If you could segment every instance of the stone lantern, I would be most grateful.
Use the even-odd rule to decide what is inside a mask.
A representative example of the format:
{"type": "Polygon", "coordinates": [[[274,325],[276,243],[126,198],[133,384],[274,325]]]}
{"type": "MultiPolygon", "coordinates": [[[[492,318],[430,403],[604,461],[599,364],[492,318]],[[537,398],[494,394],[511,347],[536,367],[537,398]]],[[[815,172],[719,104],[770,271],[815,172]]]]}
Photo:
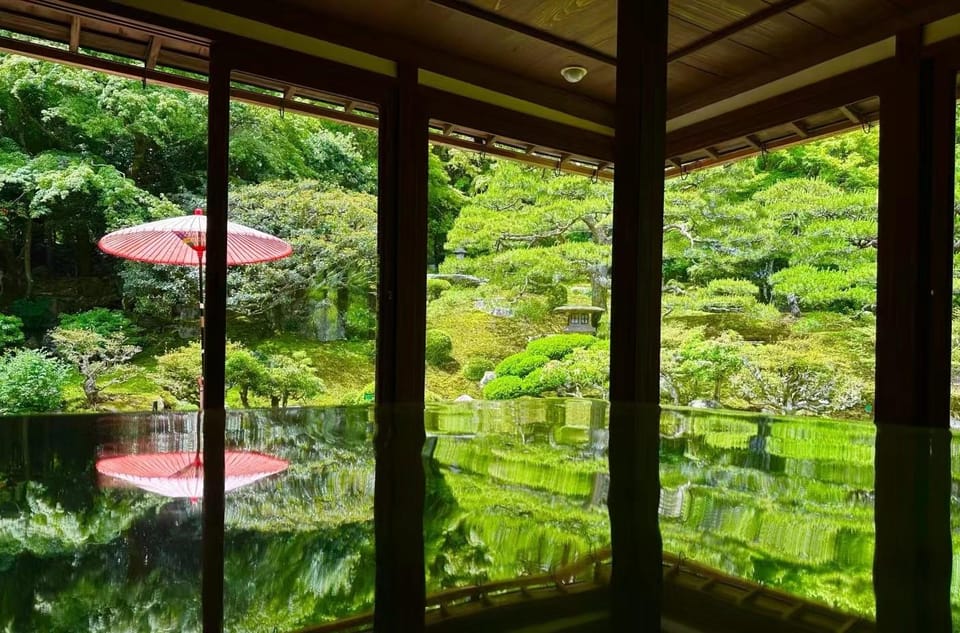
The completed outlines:
{"type": "Polygon", "coordinates": [[[596,328],[593,324],[594,317],[598,318],[605,310],[601,307],[582,305],[568,305],[555,308],[555,312],[567,314],[568,323],[564,331],[568,333],[578,333],[595,334],[596,328]]]}

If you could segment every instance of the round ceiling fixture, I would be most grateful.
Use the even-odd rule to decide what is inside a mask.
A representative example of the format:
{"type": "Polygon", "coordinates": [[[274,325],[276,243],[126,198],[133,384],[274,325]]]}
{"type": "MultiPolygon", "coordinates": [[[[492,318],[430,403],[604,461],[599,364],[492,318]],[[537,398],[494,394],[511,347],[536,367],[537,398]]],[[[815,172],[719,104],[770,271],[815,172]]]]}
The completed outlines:
{"type": "Polygon", "coordinates": [[[588,71],[584,66],[573,65],[562,68],[560,72],[562,77],[569,83],[578,83],[585,77],[588,71]]]}

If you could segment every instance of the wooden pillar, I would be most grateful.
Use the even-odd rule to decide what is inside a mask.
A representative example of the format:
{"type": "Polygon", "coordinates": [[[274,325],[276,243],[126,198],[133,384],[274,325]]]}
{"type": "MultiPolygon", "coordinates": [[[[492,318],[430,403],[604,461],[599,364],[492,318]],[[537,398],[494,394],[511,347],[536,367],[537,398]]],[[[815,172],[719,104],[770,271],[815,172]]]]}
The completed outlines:
{"type": "Polygon", "coordinates": [[[922,31],[918,29],[898,35],[895,77],[881,94],[881,116],[877,336],[876,359],[876,420],[878,427],[875,460],[876,475],[874,585],[876,594],[878,631],[951,631],[949,586],[951,578],[949,410],[952,273],[955,71],[937,60],[922,58],[922,31]]]}
{"type": "Polygon", "coordinates": [[[200,415],[203,426],[204,493],[203,508],[202,620],[204,633],[219,633],[223,631],[224,485],[225,411],[226,277],[227,212],[229,140],[230,67],[222,44],[211,45],[208,102],[208,156],[206,262],[206,289],[204,299],[206,311],[204,381],[205,385],[204,408],[200,415]]]}
{"type": "Polygon", "coordinates": [[[949,420],[953,199],[954,95],[955,73],[932,59],[921,59],[922,39],[920,28],[897,36],[896,78],[881,96],[878,282],[875,418],[877,423],[947,428],[949,420]]]}
{"type": "Polygon", "coordinates": [[[611,631],[659,631],[662,590],[662,544],[658,521],[659,491],[659,363],[666,93],[667,0],[618,0],[617,87],[612,275],[610,423],[609,444],[610,487],[608,496],[613,562],[611,585],[611,631]]]}
{"type": "Polygon", "coordinates": [[[426,301],[428,119],[417,98],[417,68],[401,65],[396,89],[381,106],[378,234],[380,258],[378,342],[376,380],[376,432],[375,531],[376,549],[375,630],[379,633],[415,633],[423,630],[425,593],[423,528],[424,474],[421,454],[424,442],[424,364],[426,301]]]}

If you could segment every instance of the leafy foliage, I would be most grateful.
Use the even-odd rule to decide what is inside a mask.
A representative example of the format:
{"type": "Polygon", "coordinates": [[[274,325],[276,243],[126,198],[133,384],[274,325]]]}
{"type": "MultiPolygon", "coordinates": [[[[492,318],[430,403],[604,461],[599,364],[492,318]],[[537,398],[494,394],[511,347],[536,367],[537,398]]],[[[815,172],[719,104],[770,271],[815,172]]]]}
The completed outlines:
{"type": "Polygon", "coordinates": [[[18,345],[23,342],[24,338],[23,331],[23,322],[20,318],[16,316],[0,314],[0,351],[7,347],[18,345]]]}
{"type": "MultiPolygon", "coordinates": [[[[337,297],[338,293],[354,294],[365,298],[374,296],[376,289],[377,261],[376,228],[376,198],[372,195],[334,189],[324,190],[318,181],[303,180],[294,182],[275,181],[236,189],[231,198],[231,217],[237,221],[287,240],[293,248],[292,256],[279,261],[233,269],[230,274],[229,308],[247,318],[264,320],[277,330],[288,328],[303,320],[310,302],[317,296],[337,297]]],[[[344,316],[350,306],[340,304],[344,316]]]]}
{"type": "Polygon", "coordinates": [[[201,352],[199,343],[192,342],[187,345],[167,352],[157,357],[157,370],[156,377],[157,383],[179,401],[191,403],[198,406],[200,401],[199,394],[200,385],[199,380],[202,374],[201,363],[201,352]]]}
{"type": "Polygon", "coordinates": [[[63,402],[62,390],[68,378],[68,367],[42,350],[20,349],[0,356],[0,414],[9,415],[47,412],[59,410],[63,402]]]}
{"type": "Polygon", "coordinates": [[[833,366],[813,357],[803,345],[793,344],[780,346],[774,351],[759,351],[745,361],[745,369],[738,377],[737,384],[743,398],[760,410],[778,414],[793,415],[799,414],[820,415],[836,411],[844,411],[862,403],[862,392],[858,385],[833,366]]]}
{"type": "Polygon", "coordinates": [[[119,334],[129,337],[136,335],[138,329],[131,320],[121,311],[104,308],[98,308],[75,314],[64,313],[59,316],[60,330],[82,330],[92,332],[104,336],[119,334]]]}
{"type": "Polygon", "coordinates": [[[325,387],[323,381],[315,375],[313,366],[305,353],[301,352],[295,352],[290,356],[279,354],[269,354],[265,361],[264,380],[253,387],[255,392],[269,398],[272,406],[286,408],[291,400],[306,400],[323,391],[325,387]]]}

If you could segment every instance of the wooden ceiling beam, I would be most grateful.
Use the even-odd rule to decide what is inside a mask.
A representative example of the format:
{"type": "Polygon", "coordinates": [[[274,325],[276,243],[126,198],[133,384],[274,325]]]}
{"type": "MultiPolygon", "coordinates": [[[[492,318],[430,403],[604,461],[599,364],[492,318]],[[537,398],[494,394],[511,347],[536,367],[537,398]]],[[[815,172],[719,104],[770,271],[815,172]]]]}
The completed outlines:
{"type": "Polygon", "coordinates": [[[845,117],[853,123],[860,124],[863,122],[861,115],[853,111],[852,107],[845,105],[841,105],[838,109],[845,117]]]}
{"type": "Polygon", "coordinates": [[[677,117],[750,90],[852,51],[891,37],[895,33],[935,21],[957,13],[957,0],[937,0],[912,10],[900,11],[890,18],[876,22],[845,37],[828,41],[792,56],[763,67],[750,68],[748,72],[712,87],[700,90],[688,97],[668,103],[668,119],[677,117]]]}
{"type": "MultiPolygon", "coordinates": [[[[839,104],[854,103],[876,96],[889,74],[891,62],[887,60],[806,86],[784,95],[780,95],[668,133],[667,138],[668,155],[682,156],[735,139],[794,122],[815,113],[836,109],[839,104]]],[[[815,135],[815,131],[811,130],[811,136],[815,135]]]]}
{"type": "MultiPolygon", "coordinates": [[[[546,169],[556,170],[558,166],[558,161],[552,158],[541,156],[524,151],[515,151],[494,145],[489,146],[455,136],[446,136],[439,132],[430,132],[430,141],[436,144],[514,160],[546,169]]],[[[559,165],[560,171],[606,181],[613,181],[613,172],[608,163],[602,162],[593,168],[567,160],[559,165]]]]}
{"type": "MultiPolygon", "coordinates": [[[[161,85],[206,95],[208,86],[206,81],[160,71],[142,68],[102,58],[85,55],[12,38],[0,37],[0,51],[10,52],[73,66],[107,73],[135,80],[147,79],[152,85],[161,85]]],[[[287,103],[281,98],[247,90],[233,88],[231,92],[232,98],[242,102],[279,109],[282,105],[287,110],[300,112],[309,115],[377,130],[378,118],[346,113],[338,110],[325,108],[307,103],[295,102],[287,103]]]]}
{"type": "Polygon", "coordinates": [[[485,10],[462,0],[427,0],[431,3],[490,23],[521,34],[564,49],[577,54],[608,65],[615,66],[617,61],[615,57],[575,41],[566,39],[549,32],[531,26],[525,23],[510,19],[494,12],[485,10]]]}
{"type": "Polygon", "coordinates": [[[81,21],[79,16],[73,16],[71,19],[69,41],[69,51],[76,54],[79,50],[80,41],[81,21]]]}
{"type": "Polygon", "coordinates": [[[775,17],[792,9],[809,0],[781,0],[749,15],[742,19],[677,49],[667,55],[667,62],[671,63],[701,50],[711,45],[727,39],[743,31],[775,17]]]}
{"type": "Polygon", "coordinates": [[[162,39],[155,35],[150,37],[147,53],[145,60],[145,67],[149,70],[153,70],[156,66],[162,46],[162,39]]]}
{"type": "Polygon", "coordinates": [[[420,94],[431,117],[436,120],[453,122],[465,129],[475,130],[508,138],[521,140],[524,144],[532,144],[540,148],[553,148],[558,152],[610,162],[613,162],[613,138],[593,132],[545,120],[509,109],[478,102],[461,96],[427,87],[421,87],[420,94]]]}
{"type": "Polygon", "coordinates": [[[792,121],[786,124],[794,133],[796,135],[801,138],[809,138],[809,132],[804,124],[800,121],[792,121]]]}

